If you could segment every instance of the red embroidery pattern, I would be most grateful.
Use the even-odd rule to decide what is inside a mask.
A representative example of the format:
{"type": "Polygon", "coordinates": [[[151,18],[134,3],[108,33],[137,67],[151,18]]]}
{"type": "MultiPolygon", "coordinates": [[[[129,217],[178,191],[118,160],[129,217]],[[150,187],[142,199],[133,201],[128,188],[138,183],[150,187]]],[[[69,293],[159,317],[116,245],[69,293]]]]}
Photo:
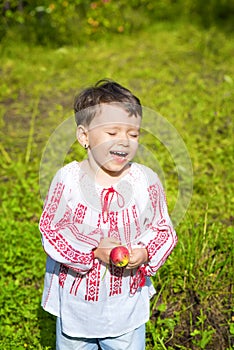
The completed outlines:
{"type": "MultiPolygon", "coordinates": [[[[174,248],[177,242],[177,237],[175,236],[174,238],[172,235],[172,241],[170,245],[166,251],[164,253],[163,257],[158,261],[156,265],[150,265],[149,275],[155,274],[156,272],[160,267],[165,262],[167,258],[170,254],[171,252],[174,248]]],[[[161,249],[160,248],[159,246],[157,250],[161,249]]],[[[153,248],[149,248],[152,249],[153,252],[153,248]]]]}
{"type": "Polygon", "coordinates": [[[62,264],[60,264],[59,277],[59,285],[62,287],[64,287],[64,284],[66,280],[68,271],[69,269],[68,267],[62,264]]]}
{"type": "Polygon", "coordinates": [[[100,264],[99,262],[95,262],[93,269],[87,274],[86,281],[86,291],[85,300],[90,301],[98,301],[99,294],[100,280],[100,264]]]}
{"type": "MultiPolygon", "coordinates": [[[[63,216],[62,221],[62,227],[57,225],[56,229],[52,229],[51,226],[52,221],[54,218],[56,211],[58,207],[64,190],[64,186],[62,183],[58,183],[55,188],[50,202],[44,210],[41,218],[40,225],[40,230],[44,237],[57,252],[64,258],[68,261],[74,263],[80,263],[86,265],[90,265],[93,259],[93,253],[84,253],[74,249],[63,236],[59,231],[65,227],[70,229],[70,230],[77,238],[87,242],[91,241],[85,236],[79,233],[78,229],[72,224],[66,224],[66,221],[63,216]]],[[[96,245],[96,240],[91,240],[95,247],[96,245]]],[[[67,209],[65,213],[67,216],[68,211],[67,209]]]]}
{"type": "Polygon", "coordinates": [[[76,275],[76,277],[75,277],[70,290],[70,294],[72,294],[76,296],[78,291],[78,289],[80,285],[82,280],[83,280],[84,277],[85,276],[78,273],[76,275]]]}
{"type": "Polygon", "coordinates": [[[124,198],[122,195],[111,186],[110,188],[104,189],[102,190],[101,194],[101,198],[102,212],[103,222],[106,223],[109,219],[109,212],[111,203],[114,197],[115,194],[117,198],[117,201],[118,205],[121,209],[123,207],[125,203],[124,198]]]}
{"type": "MultiPolygon", "coordinates": [[[[90,237],[90,234],[91,235],[96,234],[95,230],[90,233],[89,232],[89,236],[85,235],[84,235],[78,231],[78,229],[76,225],[69,225],[69,227],[76,239],[80,241],[80,242],[84,242],[94,247],[95,247],[98,245],[98,241],[90,237]]],[[[75,223],[82,224],[84,220],[85,215],[87,210],[87,206],[85,206],[80,203],[78,203],[77,207],[75,210],[73,218],[73,223],[75,223]]]]}
{"type": "Polygon", "coordinates": [[[136,240],[141,234],[140,224],[139,222],[138,215],[136,209],[136,205],[133,205],[132,208],[132,212],[135,224],[136,229],[136,233],[135,238],[136,240]]]}
{"type": "MultiPolygon", "coordinates": [[[[87,206],[85,206],[80,203],[78,203],[77,208],[76,207],[72,220],[71,218],[72,210],[67,204],[65,212],[62,218],[56,223],[55,228],[60,230],[65,228],[68,227],[73,234],[77,240],[88,243],[89,244],[93,246],[97,246],[97,241],[92,239],[89,239],[87,236],[80,234],[77,228],[74,224],[77,223],[82,224],[84,219],[87,208],[87,206]]],[[[53,206],[53,210],[55,209],[56,211],[57,207],[53,206]]]]}
{"type": "Polygon", "coordinates": [[[60,255],[68,261],[72,263],[78,263],[86,265],[90,265],[93,259],[93,254],[91,253],[84,253],[74,249],[64,238],[62,235],[57,232],[53,230],[51,230],[45,231],[42,225],[41,227],[41,231],[50,244],[53,246],[56,251],[60,253],[60,255]]]}
{"type": "Polygon", "coordinates": [[[50,204],[48,204],[48,199],[47,197],[46,205],[44,208],[43,217],[42,215],[43,223],[44,227],[48,227],[52,221],[55,215],[55,213],[58,207],[64,190],[64,186],[63,183],[57,183],[57,184],[52,195],[50,204]]]}
{"type": "Polygon", "coordinates": [[[122,216],[124,231],[125,242],[127,242],[128,248],[131,249],[131,238],[130,221],[128,209],[126,209],[122,211],[122,216]]]}
{"type": "Polygon", "coordinates": [[[70,221],[72,210],[69,206],[66,206],[65,212],[62,218],[56,223],[55,228],[57,228],[64,227],[69,221],[70,223],[70,221]]]}
{"type": "Polygon", "coordinates": [[[155,237],[150,241],[147,247],[149,259],[151,259],[156,253],[166,242],[172,234],[172,231],[170,227],[168,226],[166,230],[161,230],[156,227],[151,227],[153,226],[149,227],[152,231],[156,233],[155,237]]]}
{"type": "Polygon", "coordinates": [[[82,224],[86,213],[87,207],[88,206],[85,206],[80,203],[78,203],[77,208],[75,210],[73,218],[73,222],[76,223],[82,224]]]}
{"type": "Polygon", "coordinates": [[[121,240],[120,237],[118,226],[118,212],[113,212],[113,211],[109,213],[109,218],[110,228],[108,234],[109,237],[113,237],[120,241],[121,240]]]}
{"type": "Polygon", "coordinates": [[[156,209],[158,201],[159,201],[159,186],[156,184],[152,184],[154,185],[151,185],[148,189],[150,201],[151,201],[152,205],[153,208],[156,209]]]}
{"type": "Polygon", "coordinates": [[[125,268],[117,267],[111,263],[110,266],[110,271],[111,275],[110,280],[110,292],[109,296],[113,296],[116,295],[121,294],[122,290],[122,280],[124,269],[125,268]]]}
{"type": "Polygon", "coordinates": [[[131,271],[130,282],[130,294],[133,295],[137,292],[138,288],[143,288],[146,282],[146,275],[147,277],[146,267],[144,266],[141,267],[140,266],[134,274],[132,269],[131,271]]]}
{"type": "MultiPolygon", "coordinates": [[[[89,246],[97,247],[99,240],[103,238],[104,234],[100,227],[101,220],[105,219],[104,222],[109,221],[109,229],[108,236],[113,237],[121,241],[118,220],[121,221],[120,212],[110,212],[109,210],[113,196],[116,192],[109,190],[108,194],[103,194],[103,209],[99,216],[98,222],[95,229],[87,235],[83,234],[84,225],[81,233],[78,228],[83,224],[87,209],[85,205],[78,203],[74,211],[69,207],[63,197],[62,209],[63,216],[57,223],[53,221],[60,204],[64,191],[64,187],[63,183],[58,183],[53,192],[51,199],[48,199],[41,220],[40,226],[44,241],[50,244],[48,254],[53,250],[58,252],[65,259],[63,264],[60,265],[59,278],[59,283],[61,287],[67,287],[66,281],[69,268],[69,262],[82,264],[76,268],[76,265],[71,266],[77,273],[72,283],[69,287],[71,295],[76,295],[83,287],[82,281],[86,284],[85,297],[85,301],[95,302],[99,300],[101,277],[101,265],[96,259],[95,261],[93,252],[85,253],[75,249],[72,242],[76,239],[85,246],[89,246]],[[85,276],[79,272],[86,272],[90,267],[91,269],[85,276]],[[107,218],[104,217],[104,213],[107,213],[107,218]],[[72,237],[71,244],[69,239],[68,237],[72,237]]],[[[159,268],[165,260],[173,248],[176,238],[172,235],[173,229],[164,218],[164,208],[163,191],[158,183],[148,187],[148,191],[154,214],[151,223],[146,227],[152,231],[152,238],[147,247],[150,260],[158,254],[156,253],[160,250],[158,262],[156,258],[155,266],[149,265],[146,267],[141,267],[136,271],[131,270],[130,286],[130,293],[134,294],[137,290],[145,284],[145,276],[150,274],[159,268]],[[167,243],[167,250],[160,248],[167,243]],[[170,245],[167,241],[171,238],[170,245]]],[[[139,237],[141,233],[137,209],[134,204],[130,209],[122,209],[122,221],[124,233],[124,238],[130,249],[131,243],[131,239],[135,239],[139,237]],[[136,229],[135,237],[131,237],[131,222],[136,229]]],[[[109,296],[120,295],[123,291],[123,279],[124,269],[110,264],[110,280],[106,280],[109,285],[109,296]]],[[[123,203],[119,203],[119,207],[123,208],[124,200],[123,203]]],[[[118,202],[121,197],[117,197],[118,202]]]]}
{"type": "MultiPolygon", "coordinates": [[[[163,214],[163,204],[160,200],[160,194],[165,200],[165,197],[162,190],[159,186],[155,184],[156,185],[151,185],[148,189],[149,195],[152,205],[154,209],[154,217],[152,221],[155,220],[156,212],[156,207],[159,210],[158,215],[159,219],[158,219],[157,223],[152,224],[152,222],[147,226],[151,231],[155,233],[153,239],[148,243],[147,247],[149,259],[156,255],[156,254],[168,240],[171,237],[173,237],[173,229],[166,221],[163,214]]],[[[173,248],[175,243],[173,239],[169,248],[165,251],[163,256],[160,260],[155,266],[151,266],[152,271],[156,272],[156,271],[163,263],[173,248]]]]}
{"type": "Polygon", "coordinates": [[[98,217],[97,229],[98,228],[102,227],[101,226],[101,215],[99,212],[98,217]]]}
{"type": "Polygon", "coordinates": [[[92,235],[97,233],[94,231],[90,232],[88,237],[86,234],[84,234],[80,233],[77,227],[73,224],[67,223],[66,227],[71,231],[73,235],[77,240],[77,241],[85,243],[94,247],[97,247],[98,243],[98,241],[90,237],[92,235]]]}

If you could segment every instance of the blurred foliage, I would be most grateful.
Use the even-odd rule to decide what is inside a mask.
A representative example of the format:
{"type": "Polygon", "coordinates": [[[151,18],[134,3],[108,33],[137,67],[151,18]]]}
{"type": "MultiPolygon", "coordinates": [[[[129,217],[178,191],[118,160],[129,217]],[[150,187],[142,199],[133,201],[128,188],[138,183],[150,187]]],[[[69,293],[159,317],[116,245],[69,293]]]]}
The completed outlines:
{"type": "Polygon", "coordinates": [[[83,44],[89,37],[95,39],[111,33],[128,34],[132,32],[143,28],[157,21],[166,20],[173,22],[180,20],[184,20],[193,21],[203,26],[207,27],[217,24],[222,28],[230,29],[232,26],[232,19],[234,12],[234,2],[226,0],[208,0],[205,2],[201,0],[159,0],[155,1],[145,0],[131,0],[127,1],[121,0],[116,1],[112,0],[76,0],[72,1],[60,0],[55,1],[47,0],[24,1],[22,0],[0,1],[0,10],[2,14],[2,20],[0,26],[0,38],[6,38],[22,39],[30,43],[54,46],[83,44]]]}

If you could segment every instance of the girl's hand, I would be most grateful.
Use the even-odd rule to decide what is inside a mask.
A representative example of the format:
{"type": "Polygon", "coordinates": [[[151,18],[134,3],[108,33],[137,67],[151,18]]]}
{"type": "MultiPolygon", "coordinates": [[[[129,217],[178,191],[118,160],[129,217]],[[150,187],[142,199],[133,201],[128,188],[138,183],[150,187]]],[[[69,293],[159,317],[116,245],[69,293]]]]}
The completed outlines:
{"type": "Polygon", "coordinates": [[[137,268],[139,266],[148,262],[148,254],[147,249],[143,248],[134,248],[130,253],[130,259],[128,264],[126,268],[129,269],[137,268]]]}
{"type": "Polygon", "coordinates": [[[111,263],[110,262],[110,253],[113,248],[121,244],[120,243],[120,242],[113,238],[109,237],[108,237],[101,240],[98,246],[94,251],[94,257],[97,258],[103,262],[107,264],[111,263]]]}

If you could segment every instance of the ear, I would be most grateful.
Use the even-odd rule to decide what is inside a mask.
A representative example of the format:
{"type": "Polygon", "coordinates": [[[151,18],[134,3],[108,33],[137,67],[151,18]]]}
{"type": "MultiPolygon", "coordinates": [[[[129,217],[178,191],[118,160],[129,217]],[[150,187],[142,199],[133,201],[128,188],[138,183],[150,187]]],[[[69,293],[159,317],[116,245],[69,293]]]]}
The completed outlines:
{"type": "Polygon", "coordinates": [[[82,125],[78,125],[76,133],[76,136],[78,141],[82,147],[87,148],[89,144],[88,137],[88,132],[86,128],[82,125]]]}

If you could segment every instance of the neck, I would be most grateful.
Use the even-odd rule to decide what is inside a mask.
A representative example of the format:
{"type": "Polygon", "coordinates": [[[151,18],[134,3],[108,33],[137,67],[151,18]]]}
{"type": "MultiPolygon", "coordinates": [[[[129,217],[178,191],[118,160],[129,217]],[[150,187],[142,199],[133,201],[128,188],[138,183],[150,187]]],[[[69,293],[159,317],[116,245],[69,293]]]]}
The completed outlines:
{"type": "Polygon", "coordinates": [[[93,178],[94,182],[98,183],[99,184],[103,187],[109,187],[113,185],[119,181],[129,170],[131,165],[127,164],[121,171],[122,172],[112,172],[107,170],[100,167],[89,158],[87,160],[83,161],[83,168],[89,175],[89,176],[93,178]]]}

